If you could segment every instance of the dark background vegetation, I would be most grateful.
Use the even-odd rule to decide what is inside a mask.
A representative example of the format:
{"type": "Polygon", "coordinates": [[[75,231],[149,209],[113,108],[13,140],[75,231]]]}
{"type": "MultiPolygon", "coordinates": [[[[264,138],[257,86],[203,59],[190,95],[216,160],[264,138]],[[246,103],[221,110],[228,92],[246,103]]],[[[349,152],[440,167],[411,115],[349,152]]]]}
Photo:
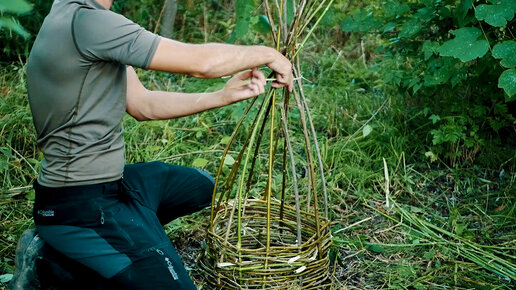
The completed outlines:
{"type": "MultiPolygon", "coordinates": [[[[455,1],[425,0],[403,1],[350,1],[336,0],[302,54],[302,74],[324,161],[329,193],[334,243],[331,256],[334,285],[352,288],[402,288],[511,289],[515,288],[516,240],[516,127],[514,98],[498,86],[501,74],[512,67],[503,66],[491,52],[497,43],[515,40],[515,21],[512,17],[503,27],[493,26],[475,17],[476,8],[491,1],[455,1]],[[486,40],[490,50],[464,62],[459,51],[460,43],[448,54],[442,46],[454,38],[452,31],[466,27],[476,28],[483,34],[472,41],[486,40]],[[507,262],[490,264],[476,257],[493,255],[507,262]],[[386,206],[387,190],[393,205],[386,206]]],[[[29,34],[27,39],[4,27],[0,32],[0,230],[0,282],[7,282],[14,269],[14,251],[16,241],[24,230],[33,226],[30,218],[33,196],[31,185],[37,175],[42,157],[35,144],[35,134],[27,101],[24,70],[30,47],[52,1],[33,0],[31,11],[21,15],[4,11],[1,15],[16,18],[29,34]]],[[[190,166],[197,165],[214,174],[225,143],[246,104],[242,103],[177,120],[139,123],[129,117],[124,120],[127,162],[159,160],[190,166]]],[[[235,1],[205,1],[179,0],[173,35],[176,40],[196,43],[233,41],[239,44],[273,44],[270,36],[261,29],[261,9],[257,0],[250,13],[247,33],[235,37],[235,1]]],[[[200,287],[204,284],[195,262],[196,255],[201,251],[207,223],[206,211],[170,223],[166,228],[200,287]]],[[[214,90],[222,87],[224,80],[201,80],[179,75],[138,71],[147,88],[188,92],[214,90]]],[[[163,0],[136,1],[116,1],[114,9],[151,31],[158,31],[163,0]]]]}

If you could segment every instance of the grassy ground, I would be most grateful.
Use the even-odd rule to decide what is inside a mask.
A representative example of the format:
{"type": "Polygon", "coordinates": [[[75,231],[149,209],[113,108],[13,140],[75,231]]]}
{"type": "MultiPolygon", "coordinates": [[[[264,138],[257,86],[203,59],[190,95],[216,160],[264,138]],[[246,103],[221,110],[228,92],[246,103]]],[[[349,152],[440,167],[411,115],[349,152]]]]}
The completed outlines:
{"type": "MultiPolygon", "coordinates": [[[[337,47],[330,43],[331,35],[325,35],[327,43],[311,44],[305,49],[303,74],[307,81],[305,85],[324,160],[329,193],[334,244],[331,253],[334,284],[336,288],[365,289],[392,288],[425,289],[513,289],[516,285],[516,175],[514,147],[488,149],[504,153],[506,162],[489,166],[472,166],[465,168],[450,168],[442,161],[431,162],[425,157],[426,145],[411,124],[418,114],[403,106],[403,99],[360,59],[356,57],[358,48],[352,43],[337,47]]],[[[0,255],[0,275],[13,273],[15,243],[24,230],[33,226],[30,218],[33,195],[30,185],[37,174],[42,157],[35,145],[34,131],[27,102],[23,64],[2,65],[0,72],[0,255]]],[[[246,103],[165,122],[136,122],[128,116],[124,121],[127,163],[158,160],[191,166],[198,157],[208,160],[204,169],[214,174],[224,145],[246,103]]],[[[200,287],[204,284],[195,261],[206,235],[207,215],[205,211],[173,222],[165,227],[200,287]]],[[[139,72],[147,88],[183,91],[199,91],[214,90],[222,86],[222,80],[203,81],[187,77],[157,73],[139,72]]]]}

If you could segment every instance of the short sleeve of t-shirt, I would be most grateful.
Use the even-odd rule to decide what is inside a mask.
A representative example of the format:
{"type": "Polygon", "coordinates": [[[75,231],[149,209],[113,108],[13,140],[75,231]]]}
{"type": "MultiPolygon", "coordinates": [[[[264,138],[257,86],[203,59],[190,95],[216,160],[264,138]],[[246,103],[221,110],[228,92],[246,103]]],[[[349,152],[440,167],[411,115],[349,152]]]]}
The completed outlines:
{"type": "Polygon", "coordinates": [[[88,60],[93,61],[112,61],[127,65],[143,68],[148,68],[161,37],[148,31],[126,18],[109,10],[105,10],[82,8],[77,11],[74,17],[72,25],[72,30],[75,44],[80,53],[88,60]]]}

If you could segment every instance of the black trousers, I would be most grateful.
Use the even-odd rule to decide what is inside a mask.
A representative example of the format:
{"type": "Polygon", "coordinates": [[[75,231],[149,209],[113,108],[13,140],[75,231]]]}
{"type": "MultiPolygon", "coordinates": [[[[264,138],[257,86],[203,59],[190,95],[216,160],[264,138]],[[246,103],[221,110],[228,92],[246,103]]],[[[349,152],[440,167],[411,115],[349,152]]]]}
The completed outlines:
{"type": "Polygon", "coordinates": [[[56,188],[45,187],[35,182],[36,197],[33,214],[39,235],[51,248],[50,252],[56,252],[98,274],[97,289],[196,289],[185,269],[175,249],[163,230],[163,225],[177,218],[197,211],[209,205],[213,188],[213,179],[205,172],[195,169],[158,162],[125,165],[123,179],[116,181],[91,185],[56,188]]]}

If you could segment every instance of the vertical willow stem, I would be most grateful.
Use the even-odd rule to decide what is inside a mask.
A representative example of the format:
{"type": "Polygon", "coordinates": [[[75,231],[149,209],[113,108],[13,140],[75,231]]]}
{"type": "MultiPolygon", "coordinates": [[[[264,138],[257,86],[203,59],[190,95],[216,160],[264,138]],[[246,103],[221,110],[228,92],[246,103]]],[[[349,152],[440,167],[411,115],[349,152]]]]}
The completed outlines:
{"type": "Polygon", "coordinates": [[[300,77],[299,68],[299,57],[297,57],[296,62],[297,70],[295,67],[294,70],[295,77],[297,80],[298,86],[301,99],[302,102],[306,111],[306,115],[311,131],[314,141],[314,145],[319,165],[321,179],[323,191],[325,219],[328,220],[328,207],[327,188],[325,179],[324,174],[324,169],[323,165],[322,158],[319,147],[315,129],[313,124],[310,112],[304,93],[300,77]]]}
{"type": "MultiPolygon", "coordinates": [[[[217,191],[217,186],[220,179],[223,166],[225,158],[234,140],[235,136],[237,133],[248,113],[253,106],[257,99],[258,98],[253,98],[252,102],[249,105],[244,112],[242,116],[237,124],[235,129],[232,134],[228,143],[222,155],[221,162],[220,162],[216,178],[214,185],[214,188],[212,196],[212,205],[215,204],[215,200],[217,191]]],[[[211,210],[209,231],[212,231],[213,229],[214,212],[215,210],[213,206],[212,206],[211,210]]]]}
{"type": "MultiPolygon", "coordinates": [[[[241,176],[240,177],[238,192],[238,204],[237,209],[238,211],[237,216],[238,242],[237,247],[240,248],[241,244],[241,216],[242,196],[245,180],[244,182],[245,177],[245,173],[247,169],[247,165],[251,154],[252,146],[249,146],[245,157],[241,176]]],[[[258,121],[254,125],[253,130],[251,134],[250,144],[253,144],[255,139],[258,127],[259,120],[263,117],[265,110],[262,108],[259,113],[258,121]]],[[[269,101],[274,92],[272,90],[267,93],[266,100],[263,106],[269,101]]]]}
{"type": "MultiPolygon", "coordinates": [[[[308,161],[309,172],[310,178],[310,183],[314,200],[314,211],[316,227],[316,235],[317,239],[320,239],[321,232],[320,231],[320,227],[318,197],[315,178],[315,174],[313,166],[311,147],[309,137],[310,134],[307,129],[306,121],[305,116],[305,112],[301,103],[301,101],[296,90],[294,90],[294,95],[298,108],[300,112],[300,119],[302,124],[308,161]]],[[[320,244],[318,244],[319,255],[323,254],[322,253],[320,244]]]]}
{"type": "Polygon", "coordinates": [[[293,182],[295,197],[296,219],[297,229],[296,227],[297,233],[297,238],[296,243],[298,246],[302,244],[301,235],[301,219],[300,210],[299,191],[297,181],[297,177],[296,173],[294,156],[290,139],[288,129],[288,123],[287,114],[283,105],[281,105],[281,114],[282,114],[281,118],[282,120],[284,133],[290,160],[291,164],[291,171],[293,182]]]}
{"type": "Polygon", "coordinates": [[[267,195],[266,193],[267,208],[267,217],[266,240],[266,254],[267,256],[265,262],[265,270],[268,266],[268,259],[270,248],[270,242],[271,220],[271,205],[272,183],[272,171],[274,158],[273,150],[274,146],[273,142],[274,132],[275,104],[277,91],[274,91],[272,95],[272,101],[270,123],[270,132],[269,156],[268,178],[267,195]]]}

